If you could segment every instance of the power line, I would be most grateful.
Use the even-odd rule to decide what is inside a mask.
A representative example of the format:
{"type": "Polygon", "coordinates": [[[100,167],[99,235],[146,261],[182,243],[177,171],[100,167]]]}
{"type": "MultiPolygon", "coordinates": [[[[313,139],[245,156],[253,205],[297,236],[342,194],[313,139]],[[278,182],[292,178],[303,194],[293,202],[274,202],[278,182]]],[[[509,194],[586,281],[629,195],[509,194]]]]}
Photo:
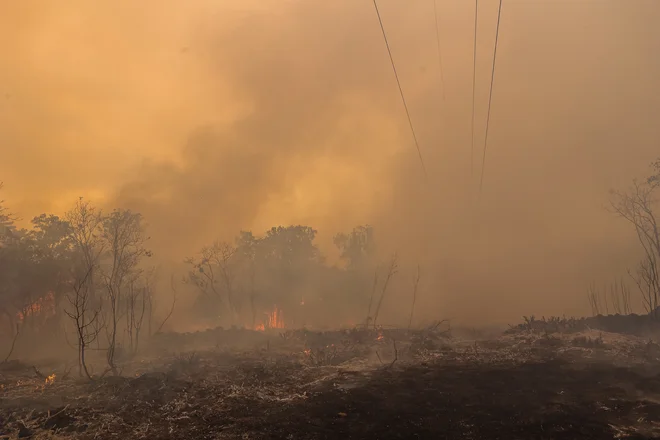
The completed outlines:
{"type": "Polygon", "coordinates": [[[395,65],[390,47],[377,3],[377,0],[373,0],[374,5],[380,25],[384,39],[391,63],[398,87],[402,100],[409,124],[415,144],[424,175],[425,179],[428,177],[421,151],[413,125],[406,101],[395,65]]]}
{"type": "Polygon", "coordinates": [[[489,126],[491,110],[492,96],[495,72],[496,60],[498,44],[499,33],[502,4],[502,0],[499,0],[498,14],[496,30],[496,34],[492,65],[491,80],[489,93],[489,97],[484,144],[481,173],[480,182],[480,193],[482,192],[486,158],[486,154],[488,142],[489,126]]]}
{"type": "Polygon", "coordinates": [[[473,51],[473,71],[472,94],[472,111],[471,134],[471,147],[470,166],[471,178],[473,178],[474,172],[474,139],[475,131],[474,133],[475,113],[475,104],[476,76],[476,65],[477,43],[478,17],[478,1],[480,0],[475,0],[475,15],[474,28],[473,51]]]}
{"type": "Polygon", "coordinates": [[[442,57],[440,39],[440,35],[438,18],[437,5],[437,0],[434,0],[434,12],[436,33],[437,47],[440,75],[440,83],[443,102],[445,99],[445,91],[444,82],[442,57]]]}

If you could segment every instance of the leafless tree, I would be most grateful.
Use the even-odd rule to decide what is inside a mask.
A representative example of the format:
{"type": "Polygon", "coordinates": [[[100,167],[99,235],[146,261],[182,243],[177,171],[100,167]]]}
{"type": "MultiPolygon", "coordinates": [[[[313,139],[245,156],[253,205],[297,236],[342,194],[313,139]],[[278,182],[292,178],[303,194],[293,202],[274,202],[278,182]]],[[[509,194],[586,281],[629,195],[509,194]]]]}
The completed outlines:
{"type": "Polygon", "coordinates": [[[92,271],[88,269],[85,275],[74,282],[73,293],[66,296],[71,308],[63,310],[66,314],[74,323],[77,339],[79,375],[83,377],[83,372],[90,380],[92,377],[88,370],[85,356],[86,348],[98,338],[101,328],[97,325],[101,309],[91,310],[90,282],[92,271]]]}
{"type": "Polygon", "coordinates": [[[102,229],[103,217],[102,212],[98,210],[88,201],[86,201],[81,197],[73,208],[65,214],[65,218],[71,227],[73,241],[75,246],[82,258],[83,273],[88,273],[86,284],[91,297],[95,297],[96,275],[100,257],[104,250],[105,244],[102,238],[102,229]]]}
{"type": "Polygon", "coordinates": [[[216,241],[212,246],[203,248],[201,252],[200,259],[190,258],[185,261],[194,268],[189,273],[188,279],[199,289],[205,294],[212,293],[219,300],[221,304],[226,304],[227,309],[234,323],[236,323],[238,318],[238,302],[236,296],[236,288],[235,284],[240,262],[237,256],[237,250],[235,246],[225,242],[216,241]]]}
{"type": "Polygon", "coordinates": [[[609,305],[612,306],[613,313],[627,315],[632,313],[632,308],[630,300],[630,290],[623,279],[617,279],[612,283],[605,287],[602,291],[596,287],[595,283],[591,283],[588,290],[588,298],[592,311],[593,316],[600,315],[603,311],[609,315],[609,305]]]}
{"type": "Polygon", "coordinates": [[[420,280],[420,267],[418,264],[417,268],[417,272],[415,280],[413,286],[412,298],[412,302],[410,316],[409,320],[408,329],[410,329],[412,325],[413,318],[415,305],[417,296],[419,282],[420,280]]]}
{"type": "Polygon", "coordinates": [[[143,257],[150,256],[150,252],[145,247],[148,237],[145,238],[141,215],[127,210],[114,210],[110,215],[105,217],[103,221],[103,238],[107,246],[107,261],[100,266],[105,286],[109,304],[107,332],[108,348],[106,355],[108,366],[114,375],[118,374],[116,363],[118,326],[122,316],[121,306],[123,299],[122,293],[128,282],[140,273],[139,265],[143,257]]]}
{"type": "Polygon", "coordinates": [[[635,272],[629,270],[629,275],[642,295],[642,301],[647,312],[655,318],[658,318],[658,313],[660,285],[658,274],[658,270],[657,263],[652,255],[647,255],[647,259],[641,262],[635,272]]]}
{"type": "Polygon", "coordinates": [[[601,307],[599,291],[596,289],[595,283],[591,283],[588,290],[588,298],[591,308],[593,316],[597,316],[601,314],[601,307]]]}
{"type": "Polygon", "coordinates": [[[631,302],[631,294],[630,289],[626,283],[621,278],[619,282],[619,287],[622,303],[622,313],[625,315],[629,315],[633,313],[631,302]]]}
{"type": "Polygon", "coordinates": [[[391,279],[398,271],[398,256],[395,251],[391,260],[379,300],[374,313],[373,326],[375,330],[377,321],[382,304],[386,294],[387,288],[391,279]]]}
{"type": "MultiPolygon", "coordinates": [[[[645,306],[652,315],[657,318],[660,295],[660,285],[658,275],[658,260],[660,256],[660,231],[654,211],[655,200],[655,192],[660,184],[657,174],[643,182],[635,180],[628,192],[612,192],[611,206],[613,211],[634,226],[638,240],[644,252],[644,256],[636,271],[628,272],[642,294],[645,306]]],[[[659,170],[658,163],[655,171],[659,170]]]]}
{"type": "Polygon", "coordinates": [[[127,284],[126,307],[126,331],[128,335],[131,354],[136,354],[138,348],[140,336],[140,331],[142,328],[146,311],[148,307],[148,294],[146,285],[138,285],[138,279],[131,279],[127,284]]]}
{"type": "Polygon", "coordinates": [[[158,274],[158,270],[156,266],[152,266],[152,267],[144,271],[142,279],[143,279],[144,296],[147,322],[147,335],[152,336],[153,317],[156,304],[154,300],[154,287],[158,274]]]}
{"type": "Polygon", "coordinates": [[[610,299],[615,313],[620,314],[627,315],[632,313],[630,301],[630,291],[628,287],[624,282],[622,278],[621,280],[615,280],[610,286],[610,299]]]}

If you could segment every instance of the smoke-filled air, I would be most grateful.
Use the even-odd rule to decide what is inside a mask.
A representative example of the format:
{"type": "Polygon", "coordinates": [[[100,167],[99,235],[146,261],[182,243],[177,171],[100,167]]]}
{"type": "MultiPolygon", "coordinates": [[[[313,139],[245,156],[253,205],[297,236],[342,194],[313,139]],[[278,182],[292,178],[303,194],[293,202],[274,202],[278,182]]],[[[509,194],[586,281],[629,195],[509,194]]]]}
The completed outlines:
{"type": "MultiPolygon", "coordinates": [[[[486,378],[465,376],[466,365],[543,362],[565,356],[607,357],[615,345],[642,350],[644,362],[660,362],[656,323],[660,320],[660,246],[657,199],[660,176],[660,3],[656,1],[446,0],[319,0],[0,1],[0,437],[76,438],[216,438],[332,438],[470,438],[519,438],[560,431],[574,439],[657,434],[657,426],[639,420],[660,417],[660,406],[600,417],[545,422],[546,431],[537,431],[536,417],[496,413],[513,405],[500,399],[471,419],[426,414],[415,402],[428,392],[429,403],[486,378]],[[449,375],[456,390],[421,391],[397,409],[365,410],[401,389],[394,384],[419,376],[419,367],[429,370],[425,385],[449,375]],[[360,377],[341,389],[342,397],[330,398],[320,369],[342,372],[352,367],[360,377]],[[209,391],[242,401],[225,404],[210,417],[209,391]],[[127,406],[101,423],[97,417],[118,395],[127,406]],[[509,432],[483,414],[528,421],[509,432]],[[285,428],[287,417],[309,417],[310,428],[285,428]],[[139,411],[148,401],[162,412],[158,423],[139,411]],[[239,413],[276,414],[246,422],[239,413]],[[354,396],[369,377],[371,396],[354,396]],[[147,397],[138,393],[167,388],[171,394],[147,397]],[[194,388],[213,382],[214,389],[195,396],[194,388]],[[592,432],[570,431],[590,419],[592,432]],[[87,395],[85,405],[64,396],[87,395]],[[407,421],[391,421],[402,407],[407,421]],[[267,375],[255,380],[247,365],[267,375]]],[[[521,381],[567,389],[554,365],[515,374],[521,381]]],[[[603,388],[574,378],[595,401],[603,388]]],[[[513,400],[534,411],[524,392],[513,400]]],[[[573,415],[589,406],[576,400],[573,415]]]]}

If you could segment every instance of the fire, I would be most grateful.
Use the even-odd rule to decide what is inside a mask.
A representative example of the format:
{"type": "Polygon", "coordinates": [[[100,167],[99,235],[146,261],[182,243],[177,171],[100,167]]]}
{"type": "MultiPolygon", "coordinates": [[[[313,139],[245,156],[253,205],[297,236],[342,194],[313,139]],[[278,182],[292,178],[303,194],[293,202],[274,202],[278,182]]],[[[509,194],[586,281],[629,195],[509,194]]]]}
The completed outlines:
{"type": "Polygon", "coordinates": [[[282,311],[275,305],[271,312],[266,312],[267,319],[265,323],[261,323],[255,326],[255,331],[264,331],[267,329],[284,329],[285,327],[282,311]]]}
{"type": "Polygon", "coordinates": [[[281,310],[278,309],[275,305],[273,311],[268,314],[268,328],[285,328],[281,310]]]}
{"type": "Polygon", "coordinates": [[[383,335],[382,331],[379,331],[378,335],[376,339],[378,341],[380,341],[384,339],[384,335],[383,335]]]}
{"type": "Polygon", "coordinates": [[[54,373],[46,377],[44,386],[52,385],[54,383],[56,376],[54,373]]]}
{"type": "Polygon", "coordinates": [[[49,292],[44,296],[39,298],[34,302],[24,307],[23,310],[17,313],[17,318],[19,322],[23,322],[26,317],[35,315],[42,314],[49,316],[55,314],[55,300],[53,292],[49,292]]]}

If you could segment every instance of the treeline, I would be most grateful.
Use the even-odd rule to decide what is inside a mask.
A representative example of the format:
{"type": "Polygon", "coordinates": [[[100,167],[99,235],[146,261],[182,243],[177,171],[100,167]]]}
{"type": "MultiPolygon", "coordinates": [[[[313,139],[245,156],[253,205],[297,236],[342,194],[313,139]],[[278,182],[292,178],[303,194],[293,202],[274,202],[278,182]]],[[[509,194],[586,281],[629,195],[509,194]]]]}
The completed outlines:
{"type": "MultiPolygon", "coordinates": [[[[307,226],[298,225],[285,227],[274,227],[257,237],[251,232],[241,232],[233,242],[216,242],[204,248],[194,257],[187,259],[189,270],[186,280],[200,293],[198,300],[198,311],[211,319],[217,316],[225,317],[224,322],[238,326],[248,324],[252,329],[268,323],[262,323],[268,313],[278,312],[288,325],[299,326],[310,324],[306,320],[322,321],[321,315],[332,310],[338,320],[352,318],[341,315],[365,305],[374,268],[375,243],[372,226],[358,226],[349,233],[341,233],[333,237],[343,263],[342,268],[325,264],[325,259],[314,242],[317,231],[307,226]]],[[[366,307],[360,312],[367,313],[366,307]]]]}
{"type": "MultiPolygon", "coordinates": [[[[33,218],[29,229],[18,228],[14,218],[0,201],[0,326],[9,359],[17,341],[49,340],[58,336],[77,349],[80,375],[92,376],[85,359],[90,349],[105,354],[106,372],[118,373],[117,360],[123,356],[134,354],[144,339],[159,331],[172,312],[175,303],[163,303],[156,314],[156,298],[170,295],[156,295],[156,269],[151,258],[144,219],[139,213],[123,209],[104,212],[81,198],[63,217],[46,214],[33,218]]],[[[341,304],[343,310],[361,310],[352,319],[364,319],[374,271],[374,236],[371,226],[359,226],[350,232],[336,235],[334,240],[344,263],[341,267],[328,265],[315,243],[317,231],[307,226],[273,227],[260,236],[243,231],[231,242],[216,241],[185,261],[188,269],[183,281],[197,293],[193,312],[200,318],[206,318],[209,325],[230,325],[255,329],[281,325],[301,326],[314,316],[327,315],[334,305],[341,304]]]]}
{"type": "Polygon", "coordinates": [[[15,227],[15,219],[3,208],[0,219],[0,310],[5,333],[12,336],[12,350],[19,335],[33,341],[40,338],[52,341],[53,335],[63,335],[70,344],[78,349],[80,373],[89,375],[85,363],[86,349],[92,344],[106,353],[108,371],[117,372],[116,359],[125,351],[136,352],[145,323],[147,332],[152,330],[153,304],[152,272],[144,262],[151,255],[148,249],[142,216],[129,210],[116,209],[108,213],[104,213],[82,199],[63,217],[44,214],[33,219],[29,230],[15,227]]]}

